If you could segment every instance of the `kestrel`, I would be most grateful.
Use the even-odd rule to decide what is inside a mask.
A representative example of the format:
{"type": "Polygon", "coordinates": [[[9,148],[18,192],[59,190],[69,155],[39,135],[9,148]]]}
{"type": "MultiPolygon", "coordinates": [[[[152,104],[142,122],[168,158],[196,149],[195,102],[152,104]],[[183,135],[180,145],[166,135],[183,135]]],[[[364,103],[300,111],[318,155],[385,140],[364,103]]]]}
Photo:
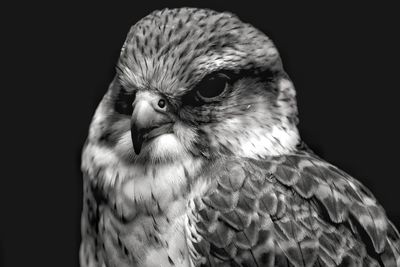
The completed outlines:
{"type": "Polygon", "coordinates": [[[263,33],[229,13],[219,13],[208,9],[181,8],[155,11],[132,26],[122,48],[115,76],[94,115],[83,151],[82,164],[84,183],[84,195],[80,257],[81,266],[365,266],[400,266],[400,242],[399,233],[387,217],[384,210],[367,188],[346,173],[317,156],[302,142],[297,128],[298,120],[294,85],[284,70],[278,51],[271,40],[263,33]]]}

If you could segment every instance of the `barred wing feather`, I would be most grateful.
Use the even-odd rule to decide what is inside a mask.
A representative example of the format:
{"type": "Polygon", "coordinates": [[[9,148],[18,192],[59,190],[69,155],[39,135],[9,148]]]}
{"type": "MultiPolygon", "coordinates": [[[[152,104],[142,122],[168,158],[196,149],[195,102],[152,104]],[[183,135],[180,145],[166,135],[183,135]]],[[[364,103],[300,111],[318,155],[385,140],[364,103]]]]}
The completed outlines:
{"type": "Polygon", "coordinates": [[[337,168],[308,152],[298,152],[289,155],[258,160],[231,158],[220,163],[208,174],[211,184],[205,195],[193,200],[193,209],[189,217],[189,223],[192,230],[188,233],[190,252],[197,266],[381,266],[400,266],[400,234],[387,218],[383,209],[369,191],[359,182],[337,168]]]}

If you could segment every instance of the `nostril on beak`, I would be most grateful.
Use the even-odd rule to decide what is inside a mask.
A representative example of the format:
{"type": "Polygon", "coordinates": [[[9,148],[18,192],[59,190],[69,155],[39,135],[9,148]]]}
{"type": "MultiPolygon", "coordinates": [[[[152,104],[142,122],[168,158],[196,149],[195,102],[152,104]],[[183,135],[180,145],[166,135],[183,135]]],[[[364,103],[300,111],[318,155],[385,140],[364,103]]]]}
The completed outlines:
{"type": "Polygon", "coordinates": [[[160,99],[158,102],[158,107],[162,109],[166,106],[166,101],[164,99],[160,99]]]}

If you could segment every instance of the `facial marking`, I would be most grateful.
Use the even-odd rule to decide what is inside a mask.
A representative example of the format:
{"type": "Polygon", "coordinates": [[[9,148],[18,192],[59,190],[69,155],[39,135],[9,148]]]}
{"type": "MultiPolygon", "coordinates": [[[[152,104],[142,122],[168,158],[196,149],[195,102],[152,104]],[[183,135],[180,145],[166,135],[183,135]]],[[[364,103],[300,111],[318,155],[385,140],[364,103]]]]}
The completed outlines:
{"type": "MultiPolygon", "coordinates": [[[[104,109],[109,114],[101,119],[110,123],[104,123],[104,136],[115,141],[112,145],[123,160],[159,162],[176,160],[186,154],[201,155],[232,153],[248,157],[260,157],[271,154],[275,155],[290,150],[298,141],[298,134],[295,126],[297,113],[294,90],[292,85],[283,71],[277,50],[269,38],[250,25],[242,22],[232,14],[193,9],[181,9],[174,12],[155,12],[137,23],[131,29],[124,44],[118,64],[118,83],[125,88],[133,88],[137,92],[149,92],[165,96],[173,109],[170,115],[174,117],[173,132],[159,136],[145,143],[139,155],[132,154],[132,142],[129,138],[128,116],[120,117],[120,121],[112,121],[113,111],[104,109]],[[186,103],[184,97],[195,90],[196,86],[208,76],[221,71],[232,73],[238,77],[221,97],[209,102],[194,105],[186,103]]],[[[110,86],[110,90],[118,90],[118,86],[110,86]]],[[[112,101],[112,97],[108,97],[103,101],[112,101]]]]}

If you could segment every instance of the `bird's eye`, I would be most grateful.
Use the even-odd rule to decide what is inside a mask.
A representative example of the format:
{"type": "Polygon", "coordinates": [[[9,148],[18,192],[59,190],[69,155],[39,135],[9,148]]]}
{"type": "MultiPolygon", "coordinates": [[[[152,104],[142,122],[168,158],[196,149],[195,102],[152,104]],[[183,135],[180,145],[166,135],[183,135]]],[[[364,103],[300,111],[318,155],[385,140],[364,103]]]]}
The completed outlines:
{"type": "Polygon", "coordinates": [[[228,71],[219,71],[207,75],[189,92],[182,97],[182,104],[195,107],[200,106],[207,103],[216,102],[222,99],[222,97],[229,91],[227,90],[233,87],[231,86],[235,81],[232,77],[228,71]]]}
{"type": "Polygon", "coordinates": [[[119,114],[128,115],[132,115],[133,111],[132,103],[134,102],[135,98],[135,92],[129,92],[126,90],[121,86],[117,98],[115,102],[115,111],[119,113],[119,114]]]}
{"type": "Polygon", "coordinates": [[[230,80],[229,76],[223,73],[216,73],[207,76],[199,83],[196,86],[194,90],[195,90],[197,96],[204,101],[211,101],[213,100],[225,92],[229,84],[229,80],[230,80]]]}

